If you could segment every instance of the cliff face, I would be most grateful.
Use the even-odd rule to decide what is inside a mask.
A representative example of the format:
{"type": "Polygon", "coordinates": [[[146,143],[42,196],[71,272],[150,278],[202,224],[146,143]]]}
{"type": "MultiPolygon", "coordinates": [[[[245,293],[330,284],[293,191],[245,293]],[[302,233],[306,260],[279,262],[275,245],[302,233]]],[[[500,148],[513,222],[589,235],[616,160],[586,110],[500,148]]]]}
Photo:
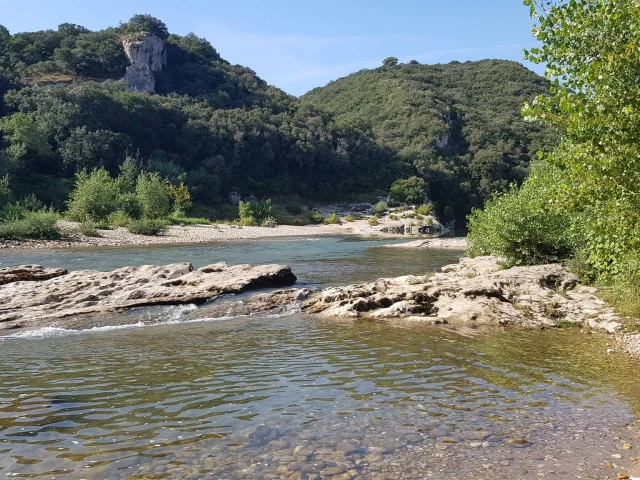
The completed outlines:
{"type": "Polygon", "coordinates": [[[165,46],[164,41],[154,35],[148,34],[141,40],[122,39],[122,42],[125,53],[131,65],[126,69],[126,73],[124,79],[126,88],[131,91],[139,91],[151,93],[155,93],[155,82],[154,73],[159,72],[167,65],[167,52],[165,46]]]}

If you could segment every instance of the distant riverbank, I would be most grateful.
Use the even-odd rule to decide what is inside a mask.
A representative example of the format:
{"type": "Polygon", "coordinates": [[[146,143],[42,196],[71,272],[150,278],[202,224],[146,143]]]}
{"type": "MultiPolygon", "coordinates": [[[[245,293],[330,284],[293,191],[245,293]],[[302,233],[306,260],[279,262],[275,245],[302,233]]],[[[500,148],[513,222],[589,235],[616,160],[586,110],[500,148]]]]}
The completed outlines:
{"type": "Polygon", "coordinates": [[[370,235],[394,237],[403,237],[385,231],[385,223],[372,228],[366,220],[361,220],[339,224],[298,226],[282,225],[271,228],[222,224],[171,226],[164,232],[156,236],[147,236],[130,233],[126,228],[117,228],[106,230],[98,230],[99,237],[88,236],[80,234],[78,228],[80,224],[60,220],[59,225],[64,234],[63,238],[56,240],[0,240],[0,249],[46,249],[94,247],[127,246],[208,243],[238,240],[267,238],[328,235],[370,235]]]}

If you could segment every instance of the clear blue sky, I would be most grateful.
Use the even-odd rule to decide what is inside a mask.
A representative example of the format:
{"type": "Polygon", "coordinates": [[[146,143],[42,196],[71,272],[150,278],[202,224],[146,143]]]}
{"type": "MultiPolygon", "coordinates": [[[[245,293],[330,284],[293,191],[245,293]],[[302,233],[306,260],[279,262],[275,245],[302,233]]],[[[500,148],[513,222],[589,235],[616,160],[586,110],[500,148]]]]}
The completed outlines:
{"type": "MultiPolygon", "coordinates": [[[[226,60],[253,68],[262,78],[292,94],[299,95],[317,86],[360,69],[376,67],[384,57],[395,56],[402,61],[417,60],[423,63],[441,63],[489,58],[510,59],[522,62],[522,50],[535,44],[530,32],[531,20],[520,0],[493,0],[486,2],[474,0],[325,0],[321,2],[282,0],[33,0],[22,2],[11,0],[0,0],[0,22],[13,32],[54,28],[63,22],[77,23],[93,30],[115,25],[137,13],[149,13],[163,20],[173,33],[184,34],[191,32],[208,39],[226,60]]],[[[526,65],[540,73],[542,68],[526,65]]]]}

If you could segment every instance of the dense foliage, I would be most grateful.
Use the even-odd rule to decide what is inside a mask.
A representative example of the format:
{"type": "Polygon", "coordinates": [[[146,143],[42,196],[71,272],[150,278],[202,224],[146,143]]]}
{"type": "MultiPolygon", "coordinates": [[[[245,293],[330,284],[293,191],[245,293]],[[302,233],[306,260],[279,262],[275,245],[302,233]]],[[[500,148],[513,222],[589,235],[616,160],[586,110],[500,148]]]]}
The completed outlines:
{"type": "Polygon", "coordinates": [[[525,123],[519,114],[523,103],[549,90],[547,81],[515,62],[492,60],[441,65],[397,64],[397,59],[389,57],[379,69],[361,71],[314,90],[302,97],[304,103],[313,104],[336,116],[340,125],[354,126],[365,132],[380,145],[391,150],[399,161],[427,181],[430,198],[435,202],[438,214],[446,218],[463,219],[472,207],[480,207],[493,193],[505,190],[510,183],[523,181],[527,174],[530,161],[537,151],[552,145],[555,139],[551,129],[525,123]]]}
{"type": "Polygon", "coordinates": [[[433,66],[401,65],[395,57],[385,59],[380,69],[358,73],[310,93],[301,101],[265,83],[250,69],[225,62],[209,42],[192,34],[182,36],[171,34],[163,22],[148,15],[136,15],[128,22],[96,32],[74,24],[62,24],[55,30],[11,34],[0,26],[0,179],[6,174],[17,199],[35,193],[45,204],[64,209],[78,173],[102,168],[112,177],[126,177],[134,166],[133,182],[141,171],[158,174],[176,196],[189,191],[189,203],[175,206],[183,216],[192,203],[203,213],[202,205],[221,206],[232,197],[292,197],[316,200],[335,200],[387,194],[393,181],[417,175],[427,182],[429,194],[444,219],[463,218],[472,206],[479,206],[491,193],[525,177],[531,152],[542,146],[548,136],[537,127],[527,126],[517,117],[523,101],[544,90],[546,82],[518,64],[494,61],[433,66]],[[152,33],[165,41],[168,64],[156,77],[156,96],[126,91],[122,79],[128,64],[121,41],[152,33]]]}
{"type": "Polygon", "coordinates": [[[528,263],[573,257],[573,266],[583,278],[613,285],[612,299],[628,313],[640,313],[637,292],[640,281],[640,156],[640,86],[637,81],[640,70],[640,4],[634,0],[579,0],[548,2],[525,0],[535,21],[534,33],[543,46],[527,52],[529,60],[547,63],[547,74],[555,80],[549,96],[541,96],[524,107],[526,118],[551,124],[561,133],[561,141],[550,155],[542,155],[545,166],[535,170],[523,188],[491,202],[485,212],[476,212],[471,219],[472,253],[503,253],[511,263],[528,263]],[[505,227],[505,217],[514,225],[507,233],[493,233],[505,227]]]}

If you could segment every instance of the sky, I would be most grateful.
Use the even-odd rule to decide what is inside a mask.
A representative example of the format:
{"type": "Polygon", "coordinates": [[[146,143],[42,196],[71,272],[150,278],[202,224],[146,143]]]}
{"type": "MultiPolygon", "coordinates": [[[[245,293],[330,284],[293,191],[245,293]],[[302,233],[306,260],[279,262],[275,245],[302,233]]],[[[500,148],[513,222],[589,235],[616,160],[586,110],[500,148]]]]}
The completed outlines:
{"type": "MultiPolygon", "coordinates": [[[[301,95],[311,89],[364,68],[376,68],[385,57],[394,56],[405,62],[412,60],[430,64],[491,58],[522,61],[524,48],[529,48],[536,43],[531,35],[531,20],[521,0],[493,0],[486,2],[475,0],[326,0],[320,2],[284,0],[31,0],[26,2],[0,0],[0,22],[13,33],[45,29],[56,29],[60,23],[75,23],[94,30],[116,25],[137,13],[148,13],[164,21],[171,32],[183,35],[192,32],[208,40],[228,62],[248,66],[269,83],[295,95],[301,95]]],[[[525,63],[530,68],[542,74],[541,67],[525,63]]]]}

